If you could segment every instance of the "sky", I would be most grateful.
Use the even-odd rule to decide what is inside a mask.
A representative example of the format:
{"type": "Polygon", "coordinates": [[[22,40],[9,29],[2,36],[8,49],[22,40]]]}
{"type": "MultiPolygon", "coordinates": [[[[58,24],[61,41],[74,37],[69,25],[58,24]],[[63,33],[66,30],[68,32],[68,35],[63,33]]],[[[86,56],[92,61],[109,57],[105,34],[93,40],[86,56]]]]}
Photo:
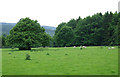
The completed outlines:
{"type": "Polygon", "coordinates": [[[114,12],[118,11],[118,3],[120,0],[0,0],[0,22],[15,23],[16,23],[22,18],[29,17],[30,19],[37,20],[40,24],[41,25],[52,26],[57,27],[60,23],[65,22],[67,22],[72,19],[76,19],[80,16],[82,18],[84,18],[90,15],[91,16],[95,14],[100,12],[104,14],[105,12],[110,11],[114,12]]]}

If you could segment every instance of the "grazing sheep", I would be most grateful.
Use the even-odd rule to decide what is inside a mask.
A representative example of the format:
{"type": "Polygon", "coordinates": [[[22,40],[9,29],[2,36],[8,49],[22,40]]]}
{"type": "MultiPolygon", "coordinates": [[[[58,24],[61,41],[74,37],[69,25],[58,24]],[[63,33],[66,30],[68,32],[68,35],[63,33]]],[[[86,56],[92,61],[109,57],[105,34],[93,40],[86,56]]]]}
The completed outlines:
{"type": "Polygon", "coordinates": [[[83,46],[83,48],[86,48],[86,46],[83,46]]]}
{"type": "Polygon", "coordinates": [[[115,47],[108,47],[109,51],[111,49],[115,49],[115,47]]]}
{"type": "Polygon", "coordinates": [[[111,47],[111,49],[115,49],[115,47],[111,47]]]}
{"type": "Polygon", "coordinates": [[[66,47],[67,46],[63,47],[66,48],[66,47]]]}
{"type": "Polygon", "coordinates": [[[76,48],[76,46],[73,47],[76,48]]]}

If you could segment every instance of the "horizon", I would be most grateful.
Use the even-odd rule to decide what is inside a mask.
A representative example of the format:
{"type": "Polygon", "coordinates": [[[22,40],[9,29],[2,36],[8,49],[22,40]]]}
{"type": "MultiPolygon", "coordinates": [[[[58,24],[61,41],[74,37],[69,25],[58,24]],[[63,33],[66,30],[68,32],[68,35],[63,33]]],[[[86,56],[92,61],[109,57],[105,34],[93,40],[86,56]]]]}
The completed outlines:
{"type": "MultiPolygon", "coordinates": [[[[60,23],[56,26],[48,25],[42,25],[38,22],[40,21],[37,22],[41,25],[39,26],[44,26],[53,27],[57,28],[60,23]]],[[[10,23],[17,24],[17,22],[0,22],[1,23],[10,23]]],[[[113,13],[117,12],[118,14],[119,11],[119,10],[114,12],[110,11],[107,11],[104,13],[108,12],[112,12],[113,13]]],[[[72,19],[76,19],[74,18],[72,18],[67,21],[67,22],[72,19]]],[[[86,18],[87,16],[83,18],[80,16],[82,19],[86,18]]],[[[89,15],[89,16],[93,16],[94,14],[93,15],[89,15]]],[[[100,13],[102,12],[97,12],[100,13]]],[[[97,14],[96,12],[95,14],[97,14]]],[[[102,14],[104,14],[103,12],[102,14]]],[[[34,20],[33,18],[32,20],[34,20]]],[[[120,1],[119,2],[120,4],[120,1]]],[[[79,17],[79,16],[78,15],[78,17],[79,17]]],[[[29,16],[29,18],[30,18],[30,17],[29,16]]],[[[61,21],[61,23],[62,23],[62,22],[61,21]]],[[[66,22],[65,21],[65,23],[66,23],[66,22]]]]}
{"type": "MultiPolygon", "coordinates": [[[[1,25],[1,23],[10,24],[18,24],[16,23],[5,22],[0,22],[1,25]]],[[[39,25],[41,26],[52,27],[53,27],[55,26],[51,26],[43,25],[39,25]]],[[[57,27],[55,27],[55,28],[56,28],[57,27]]]]}
{"type": "Polygon", "coordinates": [[[91,16],[97,13],[101,13],[103,14],[108,11],[109,12],[115,13],[117,11],[118,13],[118,4],[119,0],[104,0],[98,1],[94,0],[88,1],[90,0],[81,1],[77,0],[73,0],[69,1],[69,0],[64,1],[64,0],[59,1],[51,0],[52,1],[47,0],[43,1],[42,0],[38,0],[32,1],[34,0],[28,1],[29,0],[23,1],[25,0],[19,1],[14,0],[8,1],[10,0],[4,0],[0,6],[3,8],[0,8],[1,10],[5,10],[0,14],[1,19],[0,22],[11,23],[16,23],[22,18],[28,17],[33,20],[37,20],[40,25],[42,26],[46,25],[45,26],[57,27],[60,23],[65,22],[67,22],[72,19],[76,19],[80,16],[82,19],[88,16],[91,16]],[[5,6],[4,6],[4,2],[7,5],[5,6]],[[9,14],[6,13],[10,12],[9,13],[9,14]],[[21,5],[22,3],[22,7],[21,5]],[[26,5],[27,3],[27,7],[26,5]],[[102,3],[102,7],[101,5],[102,3]],[[3,5],[4,7],[2,7],[3,5]]]}

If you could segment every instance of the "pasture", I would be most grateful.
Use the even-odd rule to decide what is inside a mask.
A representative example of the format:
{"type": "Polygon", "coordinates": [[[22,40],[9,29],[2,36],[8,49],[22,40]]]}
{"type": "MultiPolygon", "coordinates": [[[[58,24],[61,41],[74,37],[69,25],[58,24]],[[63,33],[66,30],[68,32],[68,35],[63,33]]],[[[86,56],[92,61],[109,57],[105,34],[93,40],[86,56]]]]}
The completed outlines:
{"type": "Polygon", "coordinates": [[[118,48],[116,47],[113,49],[109,50],[108,47],[91,46],[84,49],[80,50],[80,47],[72,48],[74,47],[69,47],[63,48],[65,47],[57,48],[32,48],[32,50],[19,51],[18,49],[4,48],[2,50],[2,74],[5,75],[118,75],[118,48]],[[26,54],[29,54],[31,59],[32,60],[25,60],[26,56],[26,54]]]}

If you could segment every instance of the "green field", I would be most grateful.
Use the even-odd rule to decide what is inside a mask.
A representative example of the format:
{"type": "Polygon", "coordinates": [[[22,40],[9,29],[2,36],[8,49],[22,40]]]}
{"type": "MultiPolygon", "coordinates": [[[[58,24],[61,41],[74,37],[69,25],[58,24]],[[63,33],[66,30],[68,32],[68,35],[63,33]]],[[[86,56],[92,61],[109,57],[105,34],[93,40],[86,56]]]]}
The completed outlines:
{"type": "Polygon", "coordinates": [[[115,49],[109,50],[108,47],[97,47],[93,46],[89,47],[88,47],[85,49],[80,50],[80,48],[79,47],[75,48],[71,47],[63,48],[34,48],[30,51],[31,50],[25,51],[20,51],[16,48],[17,49],[3,48],[2,51],[2,74],[5,75],[118,75],[118,50],[116,46],[115,49]],[[27,53],[30,54],[31,58],[31,60],[25,60],[26,55],[27,53]],[[48,53],[49,53],[49,55],[45,55],[48,53]]]}
{"type": "Polygon", "coordinates": [[[0,77],[1,77],[2,73],[2,50],[0,48],[0,77]]]}

